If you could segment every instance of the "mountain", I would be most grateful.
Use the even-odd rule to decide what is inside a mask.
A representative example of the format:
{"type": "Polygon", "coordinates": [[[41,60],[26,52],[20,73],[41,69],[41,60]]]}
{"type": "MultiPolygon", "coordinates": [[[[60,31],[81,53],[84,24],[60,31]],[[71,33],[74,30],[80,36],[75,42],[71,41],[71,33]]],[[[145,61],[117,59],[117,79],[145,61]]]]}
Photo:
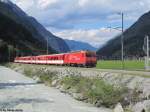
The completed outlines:
{"type": "MultiPolygon", "coordinates": [[[[54,35],[50,32],[45,29],[37,20],[32,17],[29,16],[24,12],[17,6],[8,0],[0,0],[0,17],[4,18],[2,19],[6,18],[6,20],[4,20],[3,27],[1,24],[0,26],[3,31],[5,31],[5,35],[7,34],[10,40],[16,41],[22,41],[18,43],[23,44],[27,46],[35,46],[37,47],[37,46],[43,50],[47,49],[46,48],[47,43],[47,39],[48,39],[49,51],[51,51],[60,52],[60,53],[69,51],[69,47],[67,45],[64,40],[54,35]],[[15,28],[15,26],[21,27],[22,30],[23,28],[23,31],[19,32],[19,28],[17,28],[16,27],[16,34],[14,34],[11,30],[11,33],[7,33],[7,30],[10,29],[11,29],[15,30],[15,29],[12,28],[14,27],[9,25],[11,24],[12,26],[12,22],[15,28]],[[12,32],[13,34],[13,35],[14,36],[10,35],[12,32]],[[13,36],[14,37],[17,39],[15,40],[14,40],[13,36]],[[28,35],[27,36],[25,32],[27,32],[28,35]],[[7,23],[9,21],[10,24],[7,23]],[[7,27],[6,28],[6,29],[3,28],[7,27]],[[17,30],[17,29],[18,29],[18,33],[17,30]],[[29,42],[29,45],[28,44],[29,42]],[[35,44],[37,45],[34,45],[35,44]]],[[[5,38],[3,38],[1,39],[5,40],[9,40],[5,38]]],[[[2,24],[2,20],[0,20],[1,22],[2,24]]]]}
{"type": "MultiPolygon", "coordinates": [[[[150,12],[148,12],[146,13],[139,18],[132,26],[125,31],[123,35],[124,35],[124,50],[125,56],[138,57],[143,57],[145,54],[143,50],[144,39],[145,35],[146,35],[150,36],[150,12]]],[[[121,35],[118,36],[113,39],[109,41],[101,48],[97,51],[97,54],[101,56],[112,57],[120,57],[121,53],[120,50],[121,52],[121,35]]]]}
{"type": "Polygon", "coordinates": [[[69,47],[71,51],[85,50],[97,51],[96,50],[98,49],[94,47],[87,43],[78,41],[65,39],[65,41],[69,47]]]}

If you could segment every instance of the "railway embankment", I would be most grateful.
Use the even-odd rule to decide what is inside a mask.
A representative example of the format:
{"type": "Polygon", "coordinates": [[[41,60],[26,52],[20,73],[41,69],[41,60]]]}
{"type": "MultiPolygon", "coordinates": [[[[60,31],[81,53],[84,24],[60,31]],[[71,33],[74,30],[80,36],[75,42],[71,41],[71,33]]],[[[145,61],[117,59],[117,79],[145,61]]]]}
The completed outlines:
{"type": "Polygon", "coordinates": [[[134,73],[120,71],[116,72],[112,70],[100,70],[84,68],[63,67],[59,66],[51,66],[39,65],[17,64],[12,63],[6,65],[18,72],[20,72],[30,77],[31,77],[39,83],[45,83],[46,85],[54,87],[58,89],[62,92],[70,95],[74,98],[81,101],[88,103],[92,103],[94,105],[98,107],[104,106],[112,109],[115,108],[115,112],[117,112],[118,109],[122,112],[122,108],[123,108],[125,112],[150,112],[150,77],[147,75],[140,74],[140,72],[134,73]]]}

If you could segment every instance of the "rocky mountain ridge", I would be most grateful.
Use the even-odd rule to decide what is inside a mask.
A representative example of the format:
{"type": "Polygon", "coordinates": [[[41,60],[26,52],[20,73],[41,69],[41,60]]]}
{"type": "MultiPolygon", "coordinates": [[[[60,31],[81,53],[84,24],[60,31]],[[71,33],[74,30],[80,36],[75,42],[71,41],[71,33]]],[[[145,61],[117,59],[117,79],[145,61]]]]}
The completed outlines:
{"type": "MultiPolygon", "coordinates": [[[[145,54],[143,50],[143,47],[145,35],[146,35],[150,36],[150,12],[148,12],[146,13],[139,18],[134,24],[125,31],[123,35],[124,35],[124,51],[125,55],[123,56],[127,57],[131,56],[132,57],[143,57],[145,54]]],[[[97,54],[101,56],[112,57],[120,57],[121,55],[121,35],[118,36],[113,39],[109,41],[101,48],[97,51],[97,54]]]]}
{"type": "Polygon", "coordinates": [[[19,8],[19,7],[8,0],[1,0],[0,3],[0,13],[1,13],[14,21],[19,24],[20,24],[30,32],[33,37],[34,38],[44,43],[45,45],[47,41],[48,38],[49,42],[49,47],[50,47],[56,51],[59,52],[65,52],[69,51],[69,47],[67,45],[64,40],[54,35],[43,27],[35,18],[29,16],[19,8]]]}

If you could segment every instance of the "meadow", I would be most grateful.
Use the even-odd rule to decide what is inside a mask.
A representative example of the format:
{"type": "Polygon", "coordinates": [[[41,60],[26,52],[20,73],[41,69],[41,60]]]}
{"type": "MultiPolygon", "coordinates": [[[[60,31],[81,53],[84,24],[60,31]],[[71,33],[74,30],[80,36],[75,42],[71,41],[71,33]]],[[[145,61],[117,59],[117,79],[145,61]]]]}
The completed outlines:
{"type": "Polygon", "coordinates": [[[123,64],[122,61],[118,60],[101,60],[97,62],[97,64],[96,68],[103,69],[118,69],[133,70],[144,70],[144,61],[142,60],[124,60],[123,64]]]}

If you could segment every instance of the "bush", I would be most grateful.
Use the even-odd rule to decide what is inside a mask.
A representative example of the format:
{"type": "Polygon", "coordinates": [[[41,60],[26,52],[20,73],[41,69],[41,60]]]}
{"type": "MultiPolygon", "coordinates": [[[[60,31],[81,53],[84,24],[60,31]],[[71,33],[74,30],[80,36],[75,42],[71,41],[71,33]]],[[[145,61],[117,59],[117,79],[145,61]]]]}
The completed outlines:
{"type": "Polygon", "coordinates": [[[28,67],[24,69],[24,73],[28,76],[32,78],[35,76],[40,78],[41,82],[48,84],[52,84],[51,83],[57,76],[57,72],[47,71],[49,70],[45,71],[44,69],[38,69],[28,68],[28,67]]]}
{"type": "Polygon", "coordinates": [[[123,98],[122,96],[121,96],[124,90],[122,89],[117,88],[109,84],[108,84],[101,79],[91,79],[93,80],[93,84],[91,88],[89,90],[87,96],[88,94],[88,96],[91,100],[91,102],[94,102],[101,101],[101,104],[106,106],[107,107],[113,106],[117,104],[118,102],[122,102],[123,98]]]}
{"type": "Polygon", "coordinates": [[[30,68],[26,68],[25,66],[24,70],[24,74],[27,75],[27,76],[32,78],[32,76],[33,78],[35,74],[34,74],[32,69],[30,68]]]}
{"type": "Polygon", "coordinates": [[[39,77],[41,81],[47,84],[50,84],[50,86],[52,82],[55,78],[56,80],[57,74],[57,72],[56,72],[46,71],[48,72],[43,72],[39,74],[39,77]]]}
{"type": "Polygon", "coordinates": [[[113,85],[108,84],[104,81],[102,79],[94,78],[90,78],[79,76],[66,76],[62,81],[62,83],[65,87],[65,89],[70,89],[72,88],[77,90],[77,92],[81,93],[83,96],[88,98],[89,102],[95,104],[96,102],[100,102],[102,106],[103,105],[107,107],[110,107],[115,105],[119,102],[121,102],[123,101],[123,97],[122,95],[125,91],[126,93],[126,89],[122,88],[118,88],[113,86],[113,85]]]}

